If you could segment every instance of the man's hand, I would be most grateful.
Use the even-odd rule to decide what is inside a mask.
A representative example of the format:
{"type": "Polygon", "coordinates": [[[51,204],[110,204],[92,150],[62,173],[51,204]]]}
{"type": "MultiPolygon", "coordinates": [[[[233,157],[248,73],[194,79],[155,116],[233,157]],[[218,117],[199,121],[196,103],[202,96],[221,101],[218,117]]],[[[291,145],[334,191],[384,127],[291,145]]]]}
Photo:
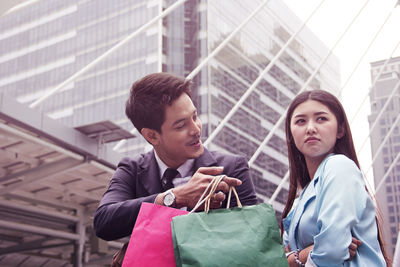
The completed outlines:
{"type": "MultiPolygon", "coordinates": [[[[178,208],[183,207],[187,207],[191,209],[195,206],[198,201],[200,197],[211,181],[213,177],[222,173],[224,167],[200,167],[197,171],[187,183],[181,186],[177,187],[173,189],[176,199],[176,205],[178,208]]],[[[238,186],[242,183],[239,179],[228,177],[224,177],[222,181],[219,184],[216,189],[216,193],[212,196],[210,208],[214,209],[221,207],[222,202],[225,200],[225,195],[223,192],[227,193],[230,186],[238,186]]],[[[199,208],[203,210],[203,207],[199,208]]]]}

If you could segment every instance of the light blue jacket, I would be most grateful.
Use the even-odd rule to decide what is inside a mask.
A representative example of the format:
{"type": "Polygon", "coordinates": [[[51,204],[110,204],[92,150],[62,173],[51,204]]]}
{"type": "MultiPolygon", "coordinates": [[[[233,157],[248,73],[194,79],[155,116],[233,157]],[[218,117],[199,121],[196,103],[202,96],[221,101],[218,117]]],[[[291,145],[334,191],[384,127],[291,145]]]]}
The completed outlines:
{"type": "Polygon", "coordinates": [[[361,267],[370,266],[386,266],[377,237],[377,226],[375,217],[376,213],[374,205],[365,188],[364,180],[360,171],[354,162],[345,156],[330,154],[320,164],[312,180],[295,202],[292,209],[283,222],[285,230],[284,237],[285,247],[289,244],[292,251],[305,248],[314,244],[310,257],[315,266],[357,266],[361,267]],[[362,241],[362,245],[358,247],[356,256],[350,261],[346,261],[349,257],[349,246],[351,242],[352,236],[362,241]]]}

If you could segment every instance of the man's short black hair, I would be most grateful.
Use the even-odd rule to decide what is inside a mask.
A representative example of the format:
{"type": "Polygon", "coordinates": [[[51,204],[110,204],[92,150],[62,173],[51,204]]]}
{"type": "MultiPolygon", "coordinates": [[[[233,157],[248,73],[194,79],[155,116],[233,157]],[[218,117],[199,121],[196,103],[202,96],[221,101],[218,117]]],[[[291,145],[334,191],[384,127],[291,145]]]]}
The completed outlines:
{"type": "Polygon", "coordinates": [[[137,81],[133,84],[130,90],[130,95],[126,103],[125,113],[139,132],[140,133],[143,128],[149,128],[161,133],[161,126],[165,119],[165,111],[166,105],[171,105],[173,101],[180,97],[182,93],[186,93],[191,98],[191,90],[190,92],[191,81],[184,78],[167,73],[154,73],[148,75],[137,81]]]}

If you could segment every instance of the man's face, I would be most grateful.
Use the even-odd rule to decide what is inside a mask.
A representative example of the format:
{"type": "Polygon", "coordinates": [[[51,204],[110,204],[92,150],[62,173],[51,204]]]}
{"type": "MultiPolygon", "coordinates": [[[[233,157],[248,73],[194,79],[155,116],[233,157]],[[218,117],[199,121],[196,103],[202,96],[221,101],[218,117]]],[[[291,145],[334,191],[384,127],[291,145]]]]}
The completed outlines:
{"type": "Polygon", "coordinates": [[[197,111],[190,97],[185,93],[184,93],[173,102],[171,106],[166,105],[165,114],[165,120],[161,127],[161,133],[156,133],[157,137],[157,141],[153,145],[159,156],[167,166],[174,168],[178,167],[188,159],[197,158],[203,154],[204,148],[200,138],[202,125],[200,119],[198,118],[197,111]]]}

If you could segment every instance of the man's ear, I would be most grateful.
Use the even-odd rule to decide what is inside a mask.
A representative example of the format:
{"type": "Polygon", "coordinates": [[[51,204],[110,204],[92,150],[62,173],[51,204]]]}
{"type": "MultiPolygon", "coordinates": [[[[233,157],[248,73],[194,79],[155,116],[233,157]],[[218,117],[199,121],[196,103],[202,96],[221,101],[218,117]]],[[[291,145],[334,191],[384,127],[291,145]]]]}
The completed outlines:
{"type": "Polygon", "coordinates": [[[343,129],[345,129],[343,124],[339,126],[338,129],[337,135],[337,139],[341,139],[345,134],[345,130],[343,129]]]}
{"type": "Polygon", "coordinates": [[[148,128],[143,128],[141,131],[142,136],[151,144],[154,146],[158,145],[160,141],[160,134],[155,130],[148,128]]]}

